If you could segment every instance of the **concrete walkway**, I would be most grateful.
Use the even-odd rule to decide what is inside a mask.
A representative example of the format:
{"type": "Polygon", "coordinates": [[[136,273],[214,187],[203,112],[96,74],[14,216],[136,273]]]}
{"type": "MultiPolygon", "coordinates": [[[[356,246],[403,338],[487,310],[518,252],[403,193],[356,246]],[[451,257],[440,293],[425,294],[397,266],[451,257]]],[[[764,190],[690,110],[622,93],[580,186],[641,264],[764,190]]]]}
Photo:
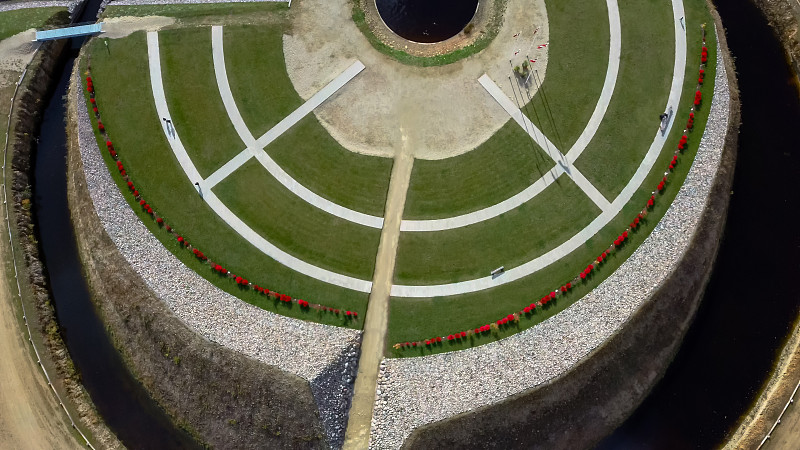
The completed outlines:
{"type": "MultiPolygon", "coordinates": [[[[586,126],[563,160],[563,164],[557,164],[529,187],[515,195],[501,202],[474,212],[447,218],[427,220],[403,220],[400,230],[413,232],[449,230],[470,225],[499,216],[522,205],[537,195],[564,173],[570,162],[576,161],[593,137],[601,124],[612,98],[618,76],[621,51],[621,23],[617,0],[607,0],[607,6],[610,29],[609,61],[603,86],[596,106],[586,126]]],[[[484,87],[516,121],[514,112],[508,109],[499,99],[509,99],[485,73],[479,80],[484,87]]],[[[542,149],[556,148],[530,121],[527,126],[517,120],[518,124],[527,130],[532,129],[531,136],[542,149]]],[[[592,192],[592,198],[603,211],[609,202],[598,192],[592,192]]]]}
{"type": "MultiPolygon", "coordinates": [[[[501,276],[494,278],[490,275],[481,278],[455,283],[424,286],[393,285],[391,295],[399,297],[432,297],[456,295],[487,289],[518,280],[534,273],[566,256],[581,246],[610,222],[630,200],[635,192],[639,189],[647,175],[651,170],[672,129],[674,119],[663,135],[658,130],[648,151],[634,175],[622,191],[612,203],[610,208],[605,210],[586,227],[557,247],[542,255],[521,265],[508,270],[501,276]]],[[[675,41],[675,56],[673,70],[673,78],[665,110],[672,106],[677,113],[685,75],[686,63],[686,35],[679,19],[685,16],[684,8],[682,0],[672,0],[675,41]]]]}
{"type": "Polygon", "coordinates": [[[247,148],[229,161],[207,179],[206,183],[209,188],[213,187],[254,156],[275,179],[296,195],[310,204],[340,218],[366,226],[380,229],[383,225],[383,218],[369,215],[343,207],[322,197],[305,187],[286,172],[265,152],[264,148],[343,86],[364,69],[364,65],[357,61],[300,107],[257,140],[246,125],[234,100],[227,74],[224,57],[223,26],[212,26],[212,47],[214,68],[217,84],[226,111],[235,129],[247,148]]]}
{"type": "MultiPolygon", "coordinates": [[[[200,175],[188,154],[174,126],[170,127],[161,119],[162,129],[172,150],[180,165],[186,174],[190,183],[199,183],[204,199],[210,208],[239,234],[266,255],[295,271],[327,283],[362,292],[371,292],[372,282],[347,276],[324,269],[305,262],[287,253],[270,243],[242,221],[219,200],[205,181],[200,175]]],[[[164,92],[161,70],[158,32],[148,32],[147,37],[149,67],[151,83],[156,109],[159,117],[171,120],[171,116],[169,111],[164,92]]]]}
{"type": "Polygon", "coordinates": [[[409,151],[410,141],[403,135],[404,149],[396,154],[394,161],[386,205],[386,221],[381,236],[376,263],[374,279],[364,323],[364,331],[357,374],[345,438],[345,449],[358,450],[368,448],[379,366],[384,354],[386,329],[388,325],[389,303],[400,232],[400,225],[413,165],[413,154],[409,151]]]}

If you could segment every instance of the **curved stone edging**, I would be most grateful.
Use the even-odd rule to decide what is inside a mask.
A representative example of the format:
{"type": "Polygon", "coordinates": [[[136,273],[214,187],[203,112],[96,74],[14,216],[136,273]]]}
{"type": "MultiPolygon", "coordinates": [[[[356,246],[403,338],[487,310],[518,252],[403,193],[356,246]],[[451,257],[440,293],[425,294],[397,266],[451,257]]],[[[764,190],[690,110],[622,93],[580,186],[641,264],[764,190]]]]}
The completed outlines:
{"type": "Polygon", "coordinates": [[[86,183],[94,208],[104,229],[128,264],[183,323],[203,337],[260,362],[297,376],[309,382],[330,442],[341,442],[352,388],[346,367],[354,367],[361,332],[353,330],[304,321],[275,314],[246,303],[219,289],[183,264],[153,236],[128,205],[111,177],[100,153],[89,118],[80,80],[72,79],[72,100],[77,105],[78,125],[78,139],[86,183]]]}
{"type": "Polygon", "coordinates": [[[414,429],[498,402],[547,383],[568,372],[623,328],[624,324],[645,305],[674,271],[689,248],[703,215],[710,206],[708,200],[717,175],[725,143],[731,107],[726,68],[721,51],[719,55],[713,98],[708,122],[697,155],[683,186],[665,215],[645,241],[618,270],[591,292],[564,311],[539,325],[500,341],[465,350],[422,357],[383,360],[378,389],[378,399],[373,417],[373,436],[369,446],[377,448],[399,448],[414,429]]]}

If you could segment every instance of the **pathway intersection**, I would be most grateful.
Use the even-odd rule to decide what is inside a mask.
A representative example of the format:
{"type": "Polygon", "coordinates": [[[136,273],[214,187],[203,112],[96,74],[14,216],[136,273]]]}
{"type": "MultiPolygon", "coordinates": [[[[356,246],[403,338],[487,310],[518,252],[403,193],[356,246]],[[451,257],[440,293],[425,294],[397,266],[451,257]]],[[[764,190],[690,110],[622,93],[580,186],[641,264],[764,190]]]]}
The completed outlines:
{"type": "MultiPolygon", "coordinates": [[[[212,51],[216,81],[228,118],[247,147],[207,178],[201,176],[174,128],[162,120],[162,127],[172,150],[191,183],[197,182],[209,207],[244,238],[269,257],[300,273],[334,285],[370,294],[365,318],[361,352],[344,448],[367,448],[369,441],[379,364],[383,357],[390,296],[424,298],[449,296],[484,290],[524,278],[563,258],[586,243],[618,215],[640,187],[651,170],[670,133],[673,123],[669,123],[665,133],[656,132],[653,141],[635,173],[617,197],[609,201],[573,164],[591,141],[603,120],[617,86],[622,42],[621,24],[617,0],[606,0],[610,27],[609,61],[600,98],[584,130],[570,149],[565,154],[538,129],[488,75],[484,74],[478,81],[504,111],[544,150],[554,163],[551,169],[522,192],[492,206],[460,216],[431,220],[401,220],[414,159],[412,134],[400,127],[402,140],[395,155],[384,218],[372,216],[339,205],[309,190],[280,167],[264,149],[269,144],[324,102],[367,68],[358,60],[264,135],[257,139],[245,124],[232,93],[225,64],[223,27],[212,27],[212,51]],[[500,277],[487,276],[465,281],[435,285],[392,285],[400,232],[430,232],[454,229],[485,221],[517,208],[540,193],[565,173],[602,211],[590,224],[552,250],[525,263],[509,269],[500,277]],[[365,226],[382,230],[372,282],[321,268],[293,256],[269,242],[233,213],[213,192],[213,188],[253,157],[279,182],[304,201],[335,216],[365,226]]],[[[672,0],[675,44],[673,75],[665,111],[670,107],[677,111],[683,87],[686,62],[686,34],[679,19],[685,16],[682,0],[672,0]]],[[[161,66],[157,32],[150,32],[147,36],[151,83],[158,116],[171,120],[161,77],[161,66]]]]}
{"type": "MultiPolygon", "coordinates": [[[[478,80],[508,114],[531,135],[556,163],[548,173],[516,196],[485,209],[458,217],[428,221],[401,221],[400,231],[439,231],[479,222],[511,210],[543,190],[563,173],[569,173],[572,179],[600,208],[602,213],[578,233],[548,252],[516,267],[510,268],[500,277],[486,276],[470,280],[436,285],[392,285],[391,296],[419,298],[456,295],[483,290],[518,280],[534,273],[570,254],[598,232],[614,218],[634,194],[650,171],[668,136],[672,123],[664,134],[657,132],[648,152],[634,175],[620,194],[611,203],[572,165],[597,131],[616,87],[621,40],[619,13],[617,0],[607,0],[611,37],[608,68],[600,100],[582,134],[565,156],[512,103],[486,75],[478,80]]],[[[364,69],[364,65],[357,61],[286,118],[257,140],[245,125],[232,96],[225,67],[221,27],[214,27],[212,33],[215,73],[228,117],[248,147],[206,179],[200,176],[174,129],[164,131],[177,158],[192,183],[198,182],[208,205],[238,233],[267,255],[296,271],[328,283],[362,292],[371,292],[372,282],[337,273],[301,260],[276,247],[233,214],[213,193],[212,188],[254,156],[281,183],[306,201],[336,216],[370,227],[383,228],[383,218],[367,215],[338,205],[308,190],[279,167],[264,150],[266,146],[337,91],[364,69]]],[[[686,59],[686,34],[678,19],[685,14],[682,1],[674,0],[672,4],[675,34],[675,55],[672,84],[665,110],[672,105],[676,110],[682,89],[686,59]]],[[[148,50],[153,92],[160,117],[170,118],[162,83],[157,31],[148,34],[148,50]]]]}

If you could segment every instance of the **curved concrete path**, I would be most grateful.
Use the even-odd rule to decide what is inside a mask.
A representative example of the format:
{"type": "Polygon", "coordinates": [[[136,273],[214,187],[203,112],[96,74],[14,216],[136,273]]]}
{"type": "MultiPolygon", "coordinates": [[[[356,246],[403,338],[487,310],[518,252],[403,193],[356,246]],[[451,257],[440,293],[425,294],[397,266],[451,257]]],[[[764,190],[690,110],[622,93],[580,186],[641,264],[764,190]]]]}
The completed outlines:
{"type": "MultiPolygon", "coordinates": [[[[631,198],[652,168],[672,128],[672,121],[663,135],[658,132],[635,174],[614,201],[601,207],[603,212],[586,227],[556,248],[526,263],[508,270],[501,276],[494,278],[490,276],[454,283],[434,285],[392,285],[391,295],[401,297],[429,297],[457,295],[487,289],[518,280],[532,274],[567,255],[579,247],[611,221],[631,198]]],[[[370,281],[353,278],[314,266],[284,252],[259,235],[237,217],[211,192],[210,183],[200,177],[173,128],[173,139],[162,120],[162,127],[177,158],[190,180],[197,180],[203,190],[205,199],[211,208],[237,232],[267,255],[296,271],[328,283],[364,292],[370,292],[372,285],[370,281]]],[[[672,0],[675,40],[675,56],[671,89],[665,110],[673,104],[676,111],[682,90],[686,60],[686,36],[679,19],[685,15],[682,0],[672,0]]],[[[150,32],[148,36],[148,50],[153,92],[159,116],[169,118],[161,77],[157,32],[150,32]]],[[[559,159],[570,160],[570,156],[580,155],[586,145],[576,143],[566,156],[553,154],[560,168],[564,162],[559,159]]],[[[251,157],[246,150],[223,167],[229,166],[231,172],[251,157]]],[[[608,105],[595,109],[590,125],[596,130],[608,105]]],[[[606,0],[610,6],[608,14],[618,17],[617,0],[606,0]]],[[[255,141],[262,149],[271,131],[255,141]]],[[[582,133],[583,140],[587,143],[594,131],[582,133]]],[[[604,86],[604,93],[608,98],[613,88],[604,86]]],[[[527,125],[531,125],[520,115],[519,120],[527,125]]],[[[572,170],[565,165],[560,169],[566,172],[572,170]]],[[[605,199],[593,198],[600,205],[605,199]]],[[[554,181],[556,175],[551,169],[551,177],[554,181]]],[[[543,189],[543,181],[536,187],[543,189]]]]}
{"type": "MultiPolygon", "coordinates": [[[[587,125],[566,158],[556,150],[557,154],[550,154],[551,158],[562,163],[556,165],[546,174],[523,191],[501,202],[486,208],[462,215],[447,218],[426,220],[402,220],[401,231],[439,231],[463,227],[496,217],[517,208],[540,193],[563,173],[567,173],[603,211],[611,205],[595,187],[573,166],[568,171],[566,167],[580,155],[591,140],[599,127],[610,103],[618,75],[621,50],[621,27],[617,0],[606,0],[610,27],[609,63],[600,97],[587,125]]],[[[288,125],[281,122],[266,134],[272,134],[272,139],[256,140],[244,122],[232,95],[224,61],[223,27],[215,25],[212,29],[212,48],[216,80],[227,113],[235,129],[248,147],[205,180],[209,189],[233,172],[253,156],[282,184],[305,201],[339,218],[374,228],[382,228],[383,218],[360,213],[332,202],[311,191],[285,172],[263,149],[266,145],[296,122],[287,117],[288,125]]],[[[478,80],[515,121],[527,130],[535,130],[530,136],[544,149],[555,149],[554,145],[520,112],[497,85],[485,75],[478,80]]]]}
{"type": "Polygon", "coordinates": [[[226,70],[224,55],[223,26],[212,26],[212,50],[215,75],[219,91],[229,118],[239,136],[245,144],[247,148],[207,179],[208,188],[212,187],[254,156],[275,179],[296,195],[310,204],[340,218],[366,226],[381,229],[383,225],[383,218],[362,213],[342,206],[322,197],[308,189],[281,168],[264,150],[267,145],[306,115],[362,70],[365,66],[358,61],[310,99],[265,134],[261,139],[257,140],[246,125],[234,100],[226,70]]]}
{"type": "MultiPolygon", "coordinates": [[[[300,273],[331,284],[362,292],[371,292],[372,282],[344,275],[315,266],[297,258],[285,252],[269,242],[261,236],[240,219],[219,200],[200,175],[188,154],[175,128],[169,128],[164,120],[160,120],[162,129],[172,150],[178,161],[191,183],[198,182],[203,193],[203,198],[212,210],[238,233],[265,254],[284,265],[300,273]]],[[[148,57],[151,83],[156,109],[159,116],[171,120],[171,116],[166,101],[161,73],[160,54],[158,32],[147,32],[148,57]]]]}
{"type": "MultiPolygon", "coordinates": [[[[567,154],[562,156],[562,165],[550,154],[557,164],[527,188],[515,195],[494,205],[469,213],[448,218],[425,220],[402,220],[401,231],[415,232],[440,231],[458,228],[481,222],[498,216],[519,207],[532,199],[557,179],[580,156],[594,136],[604,117],[614,92],[618,76],[622,43],[620,14],[617,0],[606,0],[610,30],[609,59],[605,78],[600,97],[586,126],[567,154]]],[[[538,128],[525,118],[517,108],[487,74],[478,79],[484,87],[533,139],[543,150],[556,148],[538,128]],[[513,110],[509,110],[508,104],[513,110]]],[[[609,202],[592,187],[579,185],[603,211],[607,208],[609,202]]],[[[579,174],[577,182],[585,177],[579,174]]],[[[569,171],[577,170],[574,166],[569,171]]]]}
{"type": "MultiPolygon", "coordinates": [[[[667,130],[663,135],[658,131],[648,151],[634,175],[622,191],[611,204],[611,207],[605,210],[587,226],[562,244],[546,253],[526,263],[508,270],[499,277],[494,278],[490,275],[485,277],[456,283],[423,286],[415,285],[394,285],[390,295],[400,297],[431,297],[457,295],[487,289],[518,280],[532,274],[567,255],[582,245],[611,221],[622,209],[641,185],[653,166],[673,126],[674,121],[669,123],[667,130]]],[[[686,63],[686,35],[679,19],[685,16],[683,0],[672,0],[675,40],[675,56],[672,82],[665,110],[672,106],[677,113],[685,75],[686,63]]]]}

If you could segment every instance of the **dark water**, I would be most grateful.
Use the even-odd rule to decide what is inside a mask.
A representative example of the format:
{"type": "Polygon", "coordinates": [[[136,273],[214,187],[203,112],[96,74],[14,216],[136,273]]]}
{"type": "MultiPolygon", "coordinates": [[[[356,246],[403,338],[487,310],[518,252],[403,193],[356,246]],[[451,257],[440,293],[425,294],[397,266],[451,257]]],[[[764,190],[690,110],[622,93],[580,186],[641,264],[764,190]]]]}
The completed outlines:
{"type": "Polygon", "coordinates": [[[796,282],[800,267],[800,234],[795,225],[800,217],[796,184],[800,177],[800,103],[792,72],[785,60],[783,50],[760,11],[747,0],[728,0],[715,2],[728,32],[728,43],[735,60],[742,100],[742,122],[737,164],[727,225],[715,269],[696,318],[676,358],[662,380],[634,415],[600,445],[600,449],[634,448],[655,449],[708,448],[719,445],[756,398],[798,314],[800,302],[800,285],[796,282]]]}
{"type": "MultiPolygon", "coordinates": [[[[82,273],[69,213],[66,192],[66,171],[65,96],[71,71],[81,42],[73,42],[72,54],[64,66],[55,92],[49,100],[44,114],[36,156],[34,189],[36,213],[43,259],[47,268],[59,323],[71,357],[82,377],[83,382],[100,414],[113,432],[131,449],[200,448],[189,435],[173,426],[164,411],[159,408],[127,370],[106,334],[103,326],[96,314],[82,273]]],[[[91,15],[96,15],[98,1],[93,1],[88,5],[81,21],[91,20],[91,15]]]]}
{"type": "Polygon", "coordinates": [[[388,27],[397,34],[412,41],[427,43],[440,42],[458,34],[472,20],[477,8],[478,0],[376,0],[376,6],[381,17],[388,27]]]}

